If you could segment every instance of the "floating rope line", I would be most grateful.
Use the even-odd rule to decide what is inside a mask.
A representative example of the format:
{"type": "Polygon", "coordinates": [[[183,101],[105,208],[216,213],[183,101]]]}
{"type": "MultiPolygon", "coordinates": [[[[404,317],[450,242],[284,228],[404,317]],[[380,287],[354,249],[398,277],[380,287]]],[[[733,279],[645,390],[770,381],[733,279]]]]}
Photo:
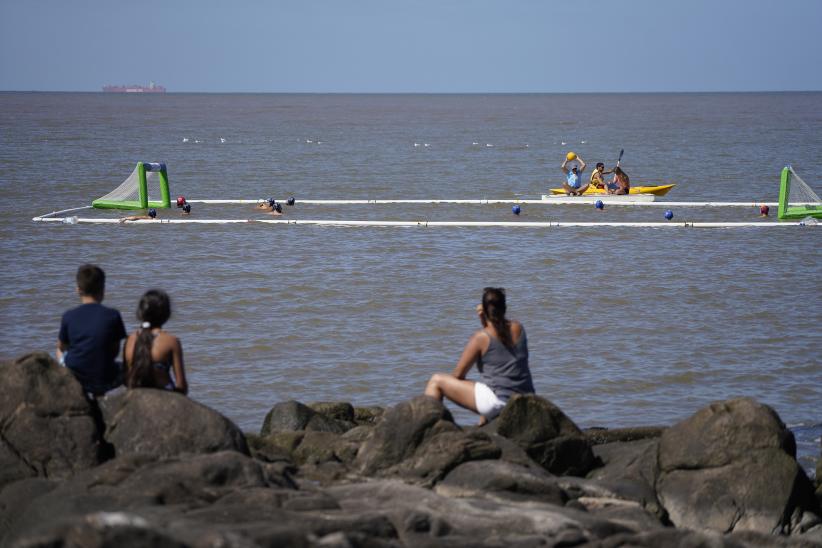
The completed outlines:
{"type": "MultiPolygon", "coordinates": [[[[562,205],[594,205],[599,199],[604,205],[673,207],[724,207],[757,208],[763,205],[771,207],[778,207],[778,202],[721,202],[699,201],[682,202],[666,201],[655,201],[653,195],[638,195],[648,197],[652,199],[636,199],[632,196],[628,199],[618,196],[588,198],[588,197],[563,197],[540,199],[388,199],[336,200],[299,200],[297,204],[320,205],[353,205],[428,204],[452,204],[475,205],[511,204],[562,205]]],[[[228,199],[208,200],[187,199],[188,203],[213,204],[254,204],[266,202],[268,200],[240,199],[232,200],[228,199]]],[[[790,203],[791,206],[821,205],[813,202],[806,203],[790,203]]],[[[276,200],[284,204],[286,200],[276,200]]]]}
{"type": "Polygon", "coordinates": [[[513,228],[613,227],[652,228],[680,228],[684,227],[703,228],[755,228],[817,226],[817,222],[693,222],[689,221],[643,222],[570,222],[554,221],[532,222],[504,221],[393,221],[343,220],[249,219],[168,219],[138,220],[123,222],[119,219],[104,219],[69,217],[48,217],[44,215],[31,219],[36,222],[47,222],[71,224],[120,224],[137,225],[188,224],[233,224],[248,223],[282,225],[303,225],[349,227],[490,227],[513,228]]]}

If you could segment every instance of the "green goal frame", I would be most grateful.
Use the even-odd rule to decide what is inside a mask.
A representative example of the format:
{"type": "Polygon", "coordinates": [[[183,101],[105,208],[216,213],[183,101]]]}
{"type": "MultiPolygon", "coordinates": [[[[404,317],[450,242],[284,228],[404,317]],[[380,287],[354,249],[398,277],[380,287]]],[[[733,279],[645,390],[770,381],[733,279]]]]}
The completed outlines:
{"type": "Polygon", "coordinates": [[[92,202],[92,206],[96,208],[111,209],[122,209],[133,210],[153,208],[171,208],[170,197],[169,183],[166,165],[161,163],[138,162],[136,168],[138,179],[138,200],[120,200],[100,198],[92,202]],[[157,172],[160,186],[160,201],[148,201],[148,193],[147,172],[157,172]]]}

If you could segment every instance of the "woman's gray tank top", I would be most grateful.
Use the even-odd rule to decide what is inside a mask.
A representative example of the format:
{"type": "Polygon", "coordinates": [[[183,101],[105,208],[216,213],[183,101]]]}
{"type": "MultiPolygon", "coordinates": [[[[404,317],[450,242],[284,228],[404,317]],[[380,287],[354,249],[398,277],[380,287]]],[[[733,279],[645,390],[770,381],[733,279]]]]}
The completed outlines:
{"type": "Polygon", "coordinates": [[[529,367],[528,356],[527,337],[523,326],[520,338],[511,349],[506,348],[501,341],[489,334],[490,342],[487,351],[479,358],[477,365],[483,383],[490,387],[497,397],[506,402],[513,395],[519,393],[535,393],[529,367]]]}

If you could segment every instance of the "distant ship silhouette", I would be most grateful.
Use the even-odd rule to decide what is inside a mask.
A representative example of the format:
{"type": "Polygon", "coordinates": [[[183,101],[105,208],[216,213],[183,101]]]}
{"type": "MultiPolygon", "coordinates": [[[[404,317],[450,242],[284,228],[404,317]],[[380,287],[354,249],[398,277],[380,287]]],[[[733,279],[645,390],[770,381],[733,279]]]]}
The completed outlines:
{"type": "Polygon", "coordinates": [[[152,80],[148,86],[138,85],[129,85],[125,86],[113,85],[109,85],[103,86],[103,92],[112,93],[166,93],[166,88],[163,86],[155,84],[152,80]]]}

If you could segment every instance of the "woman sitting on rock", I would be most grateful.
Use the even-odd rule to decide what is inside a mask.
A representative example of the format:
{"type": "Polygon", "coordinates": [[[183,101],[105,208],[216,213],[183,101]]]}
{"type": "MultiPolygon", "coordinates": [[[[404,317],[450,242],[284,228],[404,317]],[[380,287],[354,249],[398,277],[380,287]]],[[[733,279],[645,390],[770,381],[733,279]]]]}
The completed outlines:
{"type": "Polygon", "coordinates": [[[528,363],[528,353],[526,333],[523,327],[518,321],[506,319],[506,300],[504,288],[484,288],[481,306],[477,304],[477,312],[483,328],[475,333],[466,345],[452,374],[436,373],[429,380],[424,393],[441,401],[445,397],[463,407],[481,414],[480,425],[496,417],[512,395],[519,393],[535,393],[528,363]],[[468,372],[476,362],[482,382],[469,381],[465,379],[468,372]]]}
{"type": "Polygon", "coordinates": [[[124,347],[124,362],[126,366],[126,387],[131,388],[158,388],[176,391],[186,394],[188,389],[185,375],[181,343],[178,338],[162,330],[162,326],[170,318],[171,308],[169,297],[163,290],[148,290],[140,300],[137,311],[137,317],[142,323],[140,329],[129,336],[124,347]]]}

